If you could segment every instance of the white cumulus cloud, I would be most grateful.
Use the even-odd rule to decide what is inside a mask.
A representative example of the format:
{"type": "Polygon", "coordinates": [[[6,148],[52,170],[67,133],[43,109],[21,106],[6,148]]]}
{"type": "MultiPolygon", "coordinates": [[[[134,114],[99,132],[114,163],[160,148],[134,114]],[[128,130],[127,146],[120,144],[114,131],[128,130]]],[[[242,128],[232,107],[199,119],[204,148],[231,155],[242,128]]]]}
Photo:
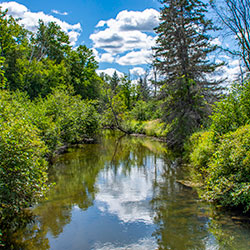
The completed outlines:
{"type": "Polygon", "coordinates": [[[128,53],[124,56],[121,57],[116,60],[117,63],[121,65],[137,65],[146,64],[150,63],[150,61],[152,57],[152,51],[150,50],[141,50],[139,51],[133,51],[128,53]]]}
{"type": "Polygon", "coordinates": [[[114,68],[106,68],[108,69],[101,70],[97,70],[97,74],[101,75],[99,74],[104,73],[110,76],[112,76],[114,74],[115,70],[116,72],[119,77],[123,77],[124,75],[125,74],[119,71],[114,68]]]}
{"type": "Polygon", "coordinates": [[[11,15],[15,18],[20,18],[19,23],[19,24],[24,26],[27,29],[34,32],[37,28],[39,19],[43,20],[46,24],[50,22],[54,22],[58,24],[64,32],[66,32],[69,36],[70,41],[73,46],[76,42],[79,36],[81,31],[81,27],[80,23],[74,24],[73,25],[54,17],[54,16],[46,14],[43,12],[32,12],[25,6],[16,2],[12,1],[10,2],[6,2],[0,3],[0,7],[2,7],[2,10],[8,9],[8,14],[11,15]]]}
{"type": "Polygon", "coordinates": [[[113,54],[107,53],[103,53],[105,54],[102,54],[100,59],[99,62],[102,62],[113,63],[115,59],[112,55],[113,54]]]}
{"type": "Polygon", "coordinates": [[[160,14],[157,10],[153,9],[147,9],[141,12],[139,11],[129,11],[125,10],[120,12],[117,16],[116,19],[111,19],[106,21],[102,20],[98,23],[96,27],[102,27],[106,24],[107,26],[120,31],[129,31],[138,30],[142,31],[153,32],[153,29],[159,24],[159,20],[160,14]]]}
{"type": "Polygon", "coordinates": [[[115,19],[104,20],[100,20],[96,26],[96,28],[102,28],[102,30],[98,30],[94,33],[90,35],[90,38],[93,42],[93,47],[101,52],[98,53],[105,53],[105,56],[103,56],[103,60],[115,62],[121,65],[133,65],[148,64],[148,56],[151,52],[151,48],[155,45],[155,35],[153,30],[159,23],[159,19],[160,13],[154,9],[147,9],[141,12],[139,11],[128,11],[126,10],[119,12],[115,19]]]}
{"type": "Polygon", "coordinates": [[[222,45],[222,43],[219,38],[217,38],[213,39],[210,43],[211,45],[215,45],[220,46],[222,45]]]}
{"type": "Polygon", "coordinates": [[[129,71],[131,75],[139,76],[143,76],[144,75],[146,71],[141,67],[135,67],[129,70],[129,71]]]}
{"type": "Polygon", "coordinates": [[[52,10],[52,14],[53,13],[60,15],[64,15],[64,16],[68,15],[68,12],[61,12],[57,10],[52,10]]]}

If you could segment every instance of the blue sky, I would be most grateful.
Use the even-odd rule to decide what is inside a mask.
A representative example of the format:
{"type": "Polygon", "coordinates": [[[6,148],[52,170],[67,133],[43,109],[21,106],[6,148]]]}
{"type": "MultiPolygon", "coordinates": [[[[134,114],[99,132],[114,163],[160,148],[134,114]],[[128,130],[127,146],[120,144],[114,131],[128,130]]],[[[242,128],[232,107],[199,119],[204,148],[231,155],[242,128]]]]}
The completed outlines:
{"type": "MultiPolygon", "coordinates": [[[[35,31],[39,19],[43,19],[46,23],[54,20],[69,35],[72,46],[83,44],[92,49],[97,61],[99,62],[99,68],[98,73],[102,71],[111,75],[116,69],[117,72],[130,73],[133,80],[145,74],[145,70],[149,70],[149,64],[152,60],[152,52],[151,48],[155,45],[156,35],[153,30],[159,23],[160,9],[161,5],[158,0],[126,0],[120,1],[116,0],[74,0],[70,1],[62,0],[32,0],[4,1],[0,0],[0,5],[4,9],[8,8],[11,15],[16,18],[21,18],[20,23],[26,28],[32,31],[35,31]]],[[[224,73],[231,81],[235,74],[239,73],[239,63],[238,59],[232,59],[224,54],[220,55],[216,54],[210,56],[210,59],[218,62],[227,61],[228,65],[223,67],[224,73]]],[[[222,32],[222,36],[211,41],[215,44],[229,46],[222,32]]]]}
{"type": "Polygon", "coordinates": [[[102,70],[114,68],[121,72],[136,74],[143,74],[143,70],[147,68],[147,63],[150,62],[150,49],[155,43],[153,28],[158,25],[158,21],[160,5],[159,1],[155,0],[125,0],[121,1],[113,0],[74,0],[70,1],[62,0],[20,0],[18,1],[0,1],[3,8],[8,8],[10,14],[17,18],[23,18],[22,24],[29,29],[35,31],[35,24],[39,18],[49,21],[56,21],[70,36],[73,46],[84,44],[93,50],[99,63],[99,69],[102,70]]]}

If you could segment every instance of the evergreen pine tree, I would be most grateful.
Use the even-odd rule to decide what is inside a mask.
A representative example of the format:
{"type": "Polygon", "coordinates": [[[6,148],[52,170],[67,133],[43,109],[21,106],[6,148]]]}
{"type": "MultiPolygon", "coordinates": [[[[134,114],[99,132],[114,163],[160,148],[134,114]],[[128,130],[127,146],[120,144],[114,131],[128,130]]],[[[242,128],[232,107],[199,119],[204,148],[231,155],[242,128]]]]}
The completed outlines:
{"type": "Polygon", "coordinates": [[[118,92],[116,90],[119,84],[120,80],[120,79],[116,71],[115,71],[112,76],[112,77],[110,81],[111,88],[114,93],[118,92]]]}
{"type": "Polygon", "coordinates": [[[150,94],[150,90],[147,83],[147,79],[148,78],[144,77],[144,80],[141,76],[138,81],[138,88],[137,86],[138,90],[137,89],[138,93],[138,99],[145,101],[148,101],[150,94]]]}
{"type": "Polygon", "coordinates": [[[209,82],[207,75],[215,70],[218,65],[211,63],[207,60],[207,55],[217,48],[210,44],[210,38],[206,33],[214,28],[211,21],[205,19],[206,8],[206,4],[198,0],[162,0],[163,7],[161,11],[160,25],[156,29],[158,36],[157,41],[157,45],[154,49],[155,53],[155,66],[161,73],[164,78],[163,84],[160,95],[164,100],[164,115],[163,119],[167,124],[171,124],[171,128],[167,136],[167,140],[171,146],[181,146],[186,136],[192,133],[194,129],[200,126],[203,118],[207,112],[207,107],[206,103],[211,101],[212,93],[218,89],[217,82],[209,82]]]}

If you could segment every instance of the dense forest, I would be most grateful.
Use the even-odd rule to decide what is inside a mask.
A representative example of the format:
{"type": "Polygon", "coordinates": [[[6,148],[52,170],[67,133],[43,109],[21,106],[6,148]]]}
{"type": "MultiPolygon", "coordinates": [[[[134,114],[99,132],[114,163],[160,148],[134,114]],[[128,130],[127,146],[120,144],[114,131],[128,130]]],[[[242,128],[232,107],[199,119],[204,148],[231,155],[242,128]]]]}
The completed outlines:
{"type": "Polygon", "coordinates": [[[92,50],[83,45],[72,47],[67,34],[55,22],[45,23],[40,19],[37,30],[33,33],[27,30],[5,11],[0,10],[0,168],[0,236],[10,229],[14,230],[19,226],[18,217],[45,195],[50,187],[47,182],[47,171],[50,159],[64,147],[74,144],[92,142],[103,129],[116,129],[128,134],[142,134],[158,137],[165,141],[169,148],[180,153],[189,167],[191,180],[200,186],[198,191],[201,197],[230,208],[239,208],[246,213],[250,208],[250,85],[248,78],[250,67],[250,19],[249,0],[225,0],[223,12],[217,3],[212,1],[210,7],[199,0],[162,0],[162,6],[159,26],[155,28],[157,36],[156,46],[152,48],[153,55],[152,70],[159,76],[149,80],[147,73],[139,79],[136,84],[132,83],[129,75],[119,76],[116,72],[111,76],[105,74],[97,75],[98,64],[92,50]],[[220,80],[215,76],[219,68],[226,62],[216,63],[208,59],[209,55],[224,50],[211,42],[213,32],[221,32],[207,16],[208,8],[213,8],[221,22],[223,29],[227,28],[234,36],[238,44],[238,49],[224,52],[240,58],[244,65],[239,80],[231,83],[229,88],[225,87],[224,79],[220,80]]]}

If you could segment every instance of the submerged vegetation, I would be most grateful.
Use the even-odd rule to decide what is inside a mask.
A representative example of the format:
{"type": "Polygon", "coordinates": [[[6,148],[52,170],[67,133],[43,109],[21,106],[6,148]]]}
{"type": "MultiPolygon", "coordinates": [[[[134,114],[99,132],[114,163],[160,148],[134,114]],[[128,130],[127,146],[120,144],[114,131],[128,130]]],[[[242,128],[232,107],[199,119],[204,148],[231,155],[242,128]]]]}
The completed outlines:
{"type": "MultiPolygon", "coordinates": [[[[93,140],[102,128],[117,129],[128,134],[144,134],[163,138],[171,148],[182,152],[189,163],[192,181],[201,184],[199,192],[204,199],[219,203],[224,206],[241,208],[244,212],[250,209],[250,82],[246,76],[249,70],[249,36],[240,30],[239,45],[242,52],[237,53],[245,64],[245,73],[241,77],[245,80],[232,85],[227,91],[222,82],[216,80],[213,74],[221,64],[211,63],[207,57],[218,48],[211,43],[210,31],[216,30],[210,20],[206,18],[207,5],[200,1],[181,1],[163,0],[159,27],[155,27],[158,37],[154,52],[153,68],[159,73],[158,81],[149,78],[147,73],[139,79],[135,85],[127,75],[119,76],[116,72],[111,76],[95,73],[98,66],[92,50],[83,45],[74,48],[70,45],[69,36],[54,22],[46,24],[40,19],[36,33],[32,33],[19,24],[15,19],[0,9],[0,176],[0,239],[2,234],[5,240],[7,230],[14,231],[19,225],[17,217],[43,197],[48,188],[47,177],[48,159],[64,146],[93,140]]],[[[230,12],[232,6],[243,9],[246,4],[238,5],[236,0],[227,1],[230,12]]],[[[225,24],[228,20],[223,15],[219,15],[225,24]]],[[[249,14],[242,20],[249,24],[249,14]]]]}

